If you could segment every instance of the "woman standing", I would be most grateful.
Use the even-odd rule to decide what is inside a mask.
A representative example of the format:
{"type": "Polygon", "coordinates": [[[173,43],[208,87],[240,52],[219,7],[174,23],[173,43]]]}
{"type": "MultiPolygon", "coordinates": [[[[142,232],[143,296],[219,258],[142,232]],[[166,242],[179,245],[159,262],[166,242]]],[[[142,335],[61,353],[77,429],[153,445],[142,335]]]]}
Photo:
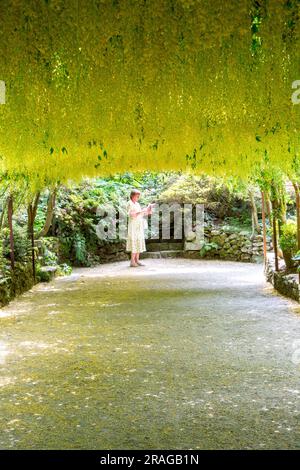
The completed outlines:
{"type": "Polygon", "coordinates": [[[152,206],[150,203],[147,208],[143,209],[142,210],[138,200],[141,194],[139,190],[135,189],[131,191],[130,198],[127,205],[127,214],[129,218],[128,225],[128,233],[126,245],[126,251],[131,251],[131,258],[130,267],[144,266],[139,260],[139,253],[146,251],[144,229],[144,217],[150,215],[152,212],[152,206]]]}

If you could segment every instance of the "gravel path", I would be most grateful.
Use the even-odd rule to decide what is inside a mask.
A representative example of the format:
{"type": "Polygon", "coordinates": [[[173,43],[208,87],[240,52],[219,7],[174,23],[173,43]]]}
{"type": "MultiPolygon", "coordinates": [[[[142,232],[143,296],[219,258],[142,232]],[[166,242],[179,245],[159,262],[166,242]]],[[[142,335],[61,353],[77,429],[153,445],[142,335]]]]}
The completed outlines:
{"type": "Polygon", "coordinates": [[[126,262],[114,263],[95,268],[75,270],[71,277],[57,279],[49,284],[40,284],[0,311],[0,448],[29,449],[165,449],[227,449],[231,448],[286,449],[300,448],[300,306],[278,295],[264,282],[261,265],[227,262],[172,259],[149,260],[146,267],[129,268],[126,262]]]}

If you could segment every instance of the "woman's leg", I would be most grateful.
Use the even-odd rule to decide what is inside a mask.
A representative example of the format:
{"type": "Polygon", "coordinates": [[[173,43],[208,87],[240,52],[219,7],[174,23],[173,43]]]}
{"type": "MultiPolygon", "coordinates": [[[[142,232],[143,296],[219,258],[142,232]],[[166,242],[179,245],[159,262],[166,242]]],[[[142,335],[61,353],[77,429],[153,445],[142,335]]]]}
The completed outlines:
{"type": "Polygon", "coordinates": [[[146,266],[144,264],[139,261],[139,259],[140,253],[137,253],[136,256],[136,264],[140,266],[146,266]]]}
{"type": "Polygon", "coordinates": [[[133,253],[132,251],[131,255],[131,259],[130,266],[137,266],[136,257],[136,253],[133,253]]]}

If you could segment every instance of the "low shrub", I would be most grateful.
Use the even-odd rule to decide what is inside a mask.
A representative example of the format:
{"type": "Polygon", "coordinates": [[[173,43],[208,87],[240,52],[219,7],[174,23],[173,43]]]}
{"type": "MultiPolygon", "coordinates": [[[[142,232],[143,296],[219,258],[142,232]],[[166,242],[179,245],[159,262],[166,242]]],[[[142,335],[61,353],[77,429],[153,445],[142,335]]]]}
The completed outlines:
{"type": "Polygon", "coordinates": [[[296,223],[292,221],[289,221],[281,227],[281,234],[279,238],[279,244],[282,251],[286,266],[287,269],[289,270],[293,269],[294,265],[294,260],[293,262],[292,257],[296,254],[297,250],[297,227],[296,223]]]}

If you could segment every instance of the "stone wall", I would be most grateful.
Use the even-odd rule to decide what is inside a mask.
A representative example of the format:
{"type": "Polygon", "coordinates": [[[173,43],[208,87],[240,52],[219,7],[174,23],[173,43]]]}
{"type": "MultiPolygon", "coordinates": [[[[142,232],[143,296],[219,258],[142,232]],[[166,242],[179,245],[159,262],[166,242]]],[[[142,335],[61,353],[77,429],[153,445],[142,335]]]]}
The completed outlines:
{"type": "MultiPolygon", "coordinates": [[[[251,240],[249,232],[241,231],[235,231],[231,228],[222,227],[218,228],[210,226],[204,228],[205,238],[205,243],[214,244],[214,247],[203,254],[198,250],[190,250],[186,249],[187,242],[184,244],[185,248],[181,255],[184,257],[193,257],[218,258],[239,261],[252,262],[261,261],[263,257],[263,239],[262,235],[257,235],[251,240]]],[[[129,260],[129,255],[125,250],[126,242],[115,242],[111,243],[106,243],[97,249],[97,257],[100,263],[125,260],[129,260]]],[[[151,242],[150,239],[147,243],[147,250],[150,255],[152,250],[151,245],[156,245],[155,250],[159,250],[162,252],[165,250],[177,250],[180,243],[160,242],[151,242]]],[[[269,239],[267,245],[267,249],[271,250],[271,243],[269,239]]]]}
{"type": "Polygon", "coordinates": [[[129,255],[125,250],[126,246],[126,242],[115,242],[111,243],[106,243],[101,246],[97,249],[97,255],[96,255],[99,260],[100,263],[106,263],[116,261],[128,260],[130,256],[129,255]]]}
{"type": "Polygon", "coordinates": [[[267,281],[271,283],[278,292],[282,294],[299,302],[300,298],[299,282],[299,278],[298,274],[285,274],[285,265],[283,260],[279,259],[279,271],[275,272],[275,261],[273,253],[268,253],[267,259],[265,265],[265,274],[267,281]]]}
{"type": "MultiPolygon", "coordinates": [[[[130,256],[125,252],[126,242],[116,241],[99,241],[99,243],[92,253],[87,253],[87,257],[88,265],[92,265],[115,261],[128,260],[130,256]]],[[[47,250],[50,250],[55,256],[54,264],[68,263],[72,265],[72,261],[64,255],[64,251],[61,246],[58,238],[54,237],[45,237],[36,241],[36,246],[38,249],[38,261],[43,265],[47,264],[45,260],[47,250]]]]}
{"type": "Polygon", "coordinates": [[[26,264],[16,263],[14,272],[8,271],[4,277],[0,278],[0,307],[8,304],[14,297],[23,293],[27,291],[34,285],[34,281],[32,273],[32,268],[31,263],[26,264]]]}
{"type": "MultiPolygon", "coordinates": [[[[252,262],[262,261],[263,255],[263,235],[255,235],[252,239],[250,233],[247,231],[239,231],[229,227],[223,226],[219,227],[213,226],[205,226],[204,231],[205,245],[201,251],[202,257],[209,258],[216,258],[239,261],[252,262]]],[[[269,238],[267,241],[267,249],[271,250],[271,242],[269,238]]],[[[188,242],[192,242],[191,238],[188,242]]]]}

